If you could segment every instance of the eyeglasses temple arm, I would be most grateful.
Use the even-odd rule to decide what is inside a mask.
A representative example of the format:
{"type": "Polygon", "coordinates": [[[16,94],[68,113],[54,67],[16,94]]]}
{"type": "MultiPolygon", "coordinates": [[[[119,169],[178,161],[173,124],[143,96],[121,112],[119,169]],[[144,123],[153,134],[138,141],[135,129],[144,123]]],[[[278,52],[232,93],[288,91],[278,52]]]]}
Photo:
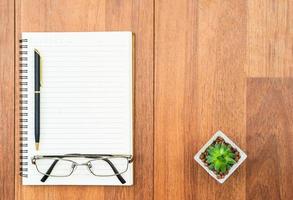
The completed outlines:
{"type": "Polygon", "coordinates": [[[125,184],[127,182],[125,180],[118,171],[114,165],[109,159],[105,158],[103,160],[107,162],[110,166],[116,175],[116,176],[122,184],[125,184]]]}
{"type": "Polygon", "coordinates": [[[50,175],[53,170],[55,166],[59,160],[54,160],[54,161],[49,168],[46,173],[47,174],[43,176],[41,180],[41,182],[45,182],[48,178],[49,176],[47,175],[50,175]]]}

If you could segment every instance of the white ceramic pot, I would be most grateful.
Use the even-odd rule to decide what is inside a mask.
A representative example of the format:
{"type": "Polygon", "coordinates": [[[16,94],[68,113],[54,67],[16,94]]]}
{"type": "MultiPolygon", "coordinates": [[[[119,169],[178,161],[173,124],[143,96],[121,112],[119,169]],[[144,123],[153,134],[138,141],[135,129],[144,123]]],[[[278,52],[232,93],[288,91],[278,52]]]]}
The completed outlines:
{"type": "Polygon", "coordinates": [[[247,155],[231,140],[221,131],[220,130],[216,132],[211,138],[197,153],[194,157],[194,158],[198,164],[199,164],[215,179],[221,184],[225,182],[232,174],[244,161],[247,157],[247,155]],[[230,144],[233,148],[237,149],[237,150],[240,154],[240,158],[237,163],[236,163],[230,168],[229,172],[224,178],[220,179],[217,178],[216,174],[207,167],[209,166],[205,166],[205,163],[200,159],[200,155],[215,141],[217,137],[222,137],[226,143],[230,144]]]}

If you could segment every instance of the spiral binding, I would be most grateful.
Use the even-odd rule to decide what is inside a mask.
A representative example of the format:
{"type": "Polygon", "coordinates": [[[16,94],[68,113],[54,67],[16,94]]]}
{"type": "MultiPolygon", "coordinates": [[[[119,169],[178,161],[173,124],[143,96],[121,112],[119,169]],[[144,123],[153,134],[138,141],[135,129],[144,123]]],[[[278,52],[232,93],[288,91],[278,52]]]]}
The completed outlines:
{"type": "Polygon", "coordinates": [[[28,58],[27,56],[28,52],[27,50],[28,46],[28,40],[26,39],[21,39],[20,41],[19,39],[20,47],[19,45],[20,50],[19,52],[20,58],[19,56],[20,66],[19,75],[20,75],[19,79],[20,81],[19,85],[20,85],[20,135],[20,176],[24,177],[28,177],[27,170],[28,172],[28,143],[27,145],[28,137],[28,121],[29,123],[28,114],[28,62],[27,64],[28,58]]]}

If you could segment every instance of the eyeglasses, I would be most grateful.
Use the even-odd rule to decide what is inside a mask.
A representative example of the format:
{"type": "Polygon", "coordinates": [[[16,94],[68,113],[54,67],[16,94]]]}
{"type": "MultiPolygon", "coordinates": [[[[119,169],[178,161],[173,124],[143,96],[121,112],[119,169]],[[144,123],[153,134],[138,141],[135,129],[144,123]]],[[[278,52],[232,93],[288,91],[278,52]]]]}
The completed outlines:
{"type": "Polygon", "coordinates": [[[38,155],[31,158],[32,164],[36,166],[36,168],[39,173],[44,175],[40,181],[44,182],[50,177],[67,177],[71,175],[78,166],[87,166],[88,170],[95,176],[102,177],[116,176],[122,184],[126,183],[125,179],[120,175],[124,173],[128,170],[129,163],[133,163],[133,159],[132,155],[122,155],[100,154],[67,154],[63,155],[38,155]],[[70,158],[72,158],[80,160],[89,159],[88,161],[82,163],[78,163],[70,158]]]}

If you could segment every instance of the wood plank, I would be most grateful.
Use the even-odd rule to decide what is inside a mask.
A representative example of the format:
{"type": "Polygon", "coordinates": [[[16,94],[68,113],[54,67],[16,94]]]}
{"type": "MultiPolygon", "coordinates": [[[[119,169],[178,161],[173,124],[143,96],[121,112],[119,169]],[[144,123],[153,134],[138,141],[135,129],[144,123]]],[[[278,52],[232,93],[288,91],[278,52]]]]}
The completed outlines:
{"type": "Polygon", "coordinates": [[[0,45],[0,192],[0,199],[10,200],[14,199],[14,1],[4,0],[0,0],[0,45]]]}
{"type": "Polygon", "coordinates": [[[187,171],[195,170],[192,160],[192,144],[195,140],[193,131],[195,130],[194,123],[190,123],[195,119],[195,95],[191,87],[196,87],[195,82],[195,69],[196,57],[193,56],[196,52],[196,32],[195,27],[197,24],[196,12],[197,6],[195,1],[165,1],[157,0],[155,7],[155,106],[155,117],[154,176],[155,187],[154,192],[155,199],[185,199],[185,194],[189,196],[194,196],[196,191],[185,189],[185,185],[189,188],[194,186],[195,174],[189,173],[187,171]],[[189,137],[189,142],[187,142],[185,137],[189,137]],[[190,109],[188,113],[184,112],[190,109]]]}
{"type": "MultiPolygon", "coordinates": [[[[197,76],[198,82],[197,90],[198,108],[198,117],[196,123],[198,123],[197,136],[198,146],[197,150],[207,141],[216,130],[220,129],[225,133],[245,151],[245,141],[246,136],[245,131],[245,84],[246,77],[244,69],[246,62],[245,51],[246,53],[246,16],[247,12],[246,7],[246,1],[235,1],[222,1],[212,2],[200,1],[198,13],[199,17],[198,34],[198,72],[197,76]]],[[[198,171],[198,181],[197,188],[198,194],[198,199],[245,199],[245,163],[223,185],[217,183],[197,165],[198,171]]]]}
{"type": "Polygon", "coordinates": [[[248,153],[247,168],[247,199],[251,200],[266,199],[278,200],[279,199],[293,199],[293,185],[292,181],[293,171],[293,160],[292,162],[293,153],[293,79],[269,78],[250,78],[247,82],[247,147],[248,153]]]}
{"type": "Polygon", "coordinates": [[[48,187],[28,186],[21,186],[21,181],[19,177],[16,178],[17,184],[16,191],[17,199],[26,199],[30,200],[39,199],[88,199],[153,199],[153,158],[149,155],[153,155],[153,13],[153,2],[145,0],[141,1],[129,0],[125,1],[113,0],[91,1],[75,0],[54,1],[46,0],[42,1],[24,0],[25,1],[17,0],[16,11],[18,16],[17,27],[18,29],[17,38],[22,31],[132,31],[137,35],[136,42],[135,93],[134,134],[135,140],[134,148],[135,162],[135,175],[134,186],[130,187],[112,187],[90,186],[52,186],[48,187]]]}
{"type": "Polygon", "coordinates": [[[154,154],[155,160],[154,168],[155,178],[155,199],[245,199],[245,164],[223,185],[219,185],[198,165],[193,160],[194,155],[216,130],[221,129],[233,140],[245,150],[245,76],[246,24],[246,1],[167,1],[157,0],[155,14],[155,150],[154,154]]]}
{"type": "Polygon", "coordinates": [[[291,77],[293,74],[293,55],[292,51],[293,39],[293,2],[290,0],[248,0],[247,7],[248,7],[247,20],[247,32],[248,36],[247,45],[247,65],[246,70],[249,77],[291,77]]]}

